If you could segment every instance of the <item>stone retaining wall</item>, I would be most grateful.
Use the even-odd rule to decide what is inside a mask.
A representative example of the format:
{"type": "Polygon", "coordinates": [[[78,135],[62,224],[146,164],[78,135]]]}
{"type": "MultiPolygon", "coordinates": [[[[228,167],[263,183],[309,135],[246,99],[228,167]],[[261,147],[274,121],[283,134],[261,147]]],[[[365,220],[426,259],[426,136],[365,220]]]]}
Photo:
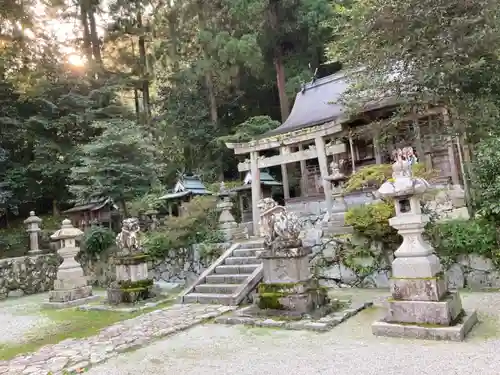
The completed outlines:
{"type": "MultiPolygon", "coordinates": [[[[195,245],[189,248],[179,249],[173,249],[168,252],[164,259],[155,259],[149,262],[148,266],[149,272],[149,276],[156,281],[161,281],[171,283],[188,284],[194,282],[198,276],[216,260],[222,252],[230,246],[230,244],[217,244],[210,248],[202,245],[195,245]]],[[[115,269],[111,253],[103,253],[94,258],[89,258],[83,255],[78,260],[84,269],[84,273],[89,279],[92,285],[102,287],[106,287],[115,277],[115,269]]]]}
{"type": "Polygon", "coordinates": [[[46,254],[48,255],[30,256],[4,259],[0,260],[0,299],[4,299],[10,297],[26,295],[44,292],[52,289],[54,281],[56,277],[57,269],[62,259],[56,254],[46,254]]]}
{"type": "MultiPolygon", "coordinates": [[[[341,259],[347,255],[342,253],[339,245],[332,241],[330,236],[323,236],[322,229],[310,228],[305,231],[303,240],[305,244],[313,248],[313,258],[311,263],[313,271],[320,279],[323,285],[333,287],[389,288],[390,264],[393,259],[392,253],[384,253],[379,249],[370,249],[372,256],[366,256],[350,259],[351,264],[347,265],[341,259]]],[[[441,262],[444,269],[450,289],[462,288],[467,287],[472,289],[495,288],[500,288],[500,267],[496,267],[492,260],[475,254],[458,257],[457,262],[446,258],[441,258],[441,262]]]]}
{"type": "MultiPolygon", "coordinates": [[[[39,293],[51,290],[57,273],[57,268],[61,261],[60,256],[54,253],[36,256],[27,256],[3,259],[0,260],[0,300],[5,298],[39,293]]],[[[196,245],[190,248],[171,250],[164,259],[151,261],[148,265],[150,277],[156,281],[160,281],[172,283],[187,284],[194,282],[199,275],[218,258],[221,253],[231,245],[229,244],[217,244],[210,248],[202,245],[196,245]]],[[[93,286],[106,287],[115,279],[115,269],[110,251],[94,257],[90,258],[81,252],[77,258],[90,282],[93,286]]]]}

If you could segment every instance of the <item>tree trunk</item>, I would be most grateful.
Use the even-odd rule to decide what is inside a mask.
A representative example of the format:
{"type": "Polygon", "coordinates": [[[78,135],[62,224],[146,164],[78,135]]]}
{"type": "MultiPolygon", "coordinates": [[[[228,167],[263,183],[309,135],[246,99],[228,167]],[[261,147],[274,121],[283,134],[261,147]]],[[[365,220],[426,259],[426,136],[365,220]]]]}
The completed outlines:
{"type": "Polygon", "coordinates": [[[60,214],[57,204],[58,203],[56,199],[53,199],[52,202],[52,212],[53,216],[57,217],[60,214]]]}
{"type": "MultiPolygon", "coordinates": [[[[211,120],[218,128],[218,112],[215,88],[212,75],[212,70],[210,67],[205,73],[205,84],[207,91],[208,98],[210,111],[211,120]]],[[[198,0],[198,10],[199,30],[206,30],[206,24],[204,10],[204,2],[198,0]]],[[[223,155],[221,154],[219,158],[219,178],[223,181],[223,170],[224,164],[223,155]]],[[[201,48],[203,54],[203,58],[207,61],[210,61],[210,56],[207,50],[207,46],[202,43],[201,48]]]]}
{"type": "MultiPolygon", "coordinates": [[[[144,33],[142,15],[141,11],[138,11],[137,16],[137,24],[140,31],[139,40],[139,56],[141,72],[142,85],[142,90],[143,94],[142,98],[143,102],[143,109],[144,117],[143,119],[146,124],[149,123],[150,114],[150,103],[148,69],[146,56],[145,37],[144,33]]],[[[140,5],[137,1],[137,4],[138,9],[140,5]]]]}
{"type": "Polygon", "coordinates": [[[101,53],[101,49],[99,37],[97,32],[97,28],[95,18],[95,5],[93,4],[89,7],[88,15],[90,30],[90,35],[92,50],[93,57],[96,64],[99,69],[103,69],[103,65],[101,53]]]}
{"type": "MultiPolygon", "coordinates": [[[[288,118],[289,112],[289,106],[288,99],[285,88],[286,82],[285,71],[283,57],[283,51],[280,38],[277,38],[273,53],[273,63],[275,67],[277,80],[277,86],[280,104],[281,119],[283,123],[288,118]]],[[[279,19],[280,0],[269,0],[268,15],[270,26],[276,36],[280,35],[279,30],[280,26],[279,19]]]]}
{"type": "Polygon", "coordinates": [[[288,98],[286,92],[286,86],[285,70],[283,60],[282,52],[280,46],[275,49],[274,63],[276,72],[277,80],[277,85],[279,97],[281,117],[282,122],[285,122],[289,115],[289,103],[288,98]]]}
{"type": "Polygon", "coordinates": [[[129,217],[129,213],[127,208],[125,200],[121,199],[123,200],[119,200],[119,204],[121,208],[125,219],[129,217]]]}
{"type": "Polygon", "coordinates": [[[83,47],[85,56],[89,64],[92,64],[93,59],[92,54],[92,49],[90,31],[89,27],[88,14],[90,6],[88,0],[80,0],[79,5],[80,3],[80,18],[83,29],[83,47]]]}
{"type": "MultiPolygon", "coordinates": [[[[136,114],[136,119],[137,123],[140,123],[141,116],[140,115],[141,110],[140,107],[139,96],[138,89],[135,84],[134,87],[134,102],[136,114]]],[[[131,40],[131,43],[132,57],[135,58],[135,47],[133,37],[131,40]]]]}

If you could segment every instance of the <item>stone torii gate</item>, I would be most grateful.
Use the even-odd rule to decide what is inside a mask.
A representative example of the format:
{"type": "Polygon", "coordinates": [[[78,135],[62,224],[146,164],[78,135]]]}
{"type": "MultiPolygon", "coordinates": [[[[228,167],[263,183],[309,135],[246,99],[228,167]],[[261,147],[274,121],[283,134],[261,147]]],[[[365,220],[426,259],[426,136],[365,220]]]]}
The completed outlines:
{"type": "MultiPolygon", "coordinates": [[[[258,203],[262,197],[259,169],[281,165],[283,189],[285,201],[290,198],[290,191],[286,164],[299,162],[302,179],[307,177],[306,160],[317,159],[320,173],[317,180],[321,180],[327,211],[331,217],[332,205],[332,194],[331,183],[328,179],[329,173],[329,158],[349,160],[349,165],[352,173],[356,171],[363,146],[357,145],[350,130],[357,125],[352,121],[363,119],[367,125],[371,121],[386,115],[398,105],[397,98],[390,98],[368,101],[364,106],[362,116],[348,115],[345,107],[337,102],[350,85],[344,71],[318,79],[307,85],[297,94],[294,105],[288,119],[276,129],[264,134],[262,138],[243,143],[226,143],[227,148],[234,150],[235,155],[249,155],[248,159],[238,164],[238,170],[242,172],[251,171],[252,209],[253,233],[259,233],[259,216],[258,203]],[[260,153],[273,149],[280,152],[276,155],[265,157],[260,153]]],[[[445,111],[441,108],[435,107],[422,114],[412,113],[400,121],[412,122],[418,128],[418,119],[433,116],[441,116],[446,119],[445,111]]],[[[454,185],[459,185],[459,173],[455,162],[453,141],[447,144],[450,170],[449,175],[444,177],[451,177],[454,185]]],[[[373,152],[373,163],[382,164],[382,154],[375,135],[372,140],[373,152]]],[[[420,137],[416,142],[417,152],[425,155],[420,137]]],[[[429,151],[424,161],[428,168],[432,167],[429,151]]]]}

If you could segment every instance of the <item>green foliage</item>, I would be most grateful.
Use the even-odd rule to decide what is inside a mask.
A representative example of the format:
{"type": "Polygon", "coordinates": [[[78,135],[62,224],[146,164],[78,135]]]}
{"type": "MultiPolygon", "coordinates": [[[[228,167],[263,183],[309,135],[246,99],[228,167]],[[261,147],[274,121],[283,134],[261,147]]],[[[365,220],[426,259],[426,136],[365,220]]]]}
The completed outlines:
{"type": "MultiPolygon", "coordinates": [[[[441,133],[470,135],[483,133],[486,137],[485,129],[498,128],[499,68],[497,63],[498,49],[490,46],[498,46],[500,39],[500,29],[497,20],[500,15],[499,2],[487,0],[468,1],[459,3],[453,0],[416,0],[402,1],[384,0],[362,1],[351,1],[339,13],[335,28],[340,35],[330,46],[330,57],[339,59],[353,67],[364,67],[355,76],[356,84],[344,99],[357,109],[369,100],[385,96],[389,93],[403,99],[403,107],[394,117],[404,117],[411,108],[425,111],[430,103],[448,108],[452,114],[450,125],[439,128],[441,133]]],[[[383,127],[394,127],[396,122],[383,127]]]]}
{"type": "Polygon", "coordinates": [[[277,121],[273,120],[268,116],[255,116],[251,117],[244,122],[236,126],[234,134],[226,136],[220,137],[219,140],[224,143],[228,142],[229,143],[248,142],[256,137],[276,128],[281,124],[277,121]]]}
{"type": "Polygon", "coordinates": [[[6,258],[24,256],[28,252],[29,248],[28,236],[26,232],[23,228],[15,228],[13,229],[4,229],[0,230],[0,258],[6,258]]]}
{"type": "Polygon", "coordinates": [[[491,137],[481,141],[478,145],[476,152],[476,156],[473,167],[475,179],[474,183],[476,202],[475,202],[480,215],[491,219],[500,224],[500,138],[496,137],[491,137]]]}
{"type": "Polygon", "coordinates": [[[93,141],[81,147],[80,165],[72,168],[72,178],[75,182],[70,188],[77,198],[84,200],[95,197],[111,197],[114,201],[122,203],[148,193],[157,182],[157,171],[160,166],[155,161],[155,149],[138,126],[128,121],[104,122],[98,125],[104,127],[103,133],[93,141]]]}
{"type": "Polygon", "coordinates": [[[478,219],[466,220],[452,220],[444,222],[435,223],[426,227],[426,233],[438,255],[453,261],[457,260],[457,256],[464,255],[473,254],[481,255],[492,260],[498,266],[500,266],[500,247],[498,241],[498,235],[496,227],[494,223],[483,218],[478,219]]]}
{"type": "Polygon", "coordinates": [[[387,201],[383,201],[383,202],[353,207],[347,211],[345,218],[346,225],[352,226],[355,232],[368,240],[372,243],[382,243],[389,246],[390,248],[394,248],[394,245],[400,243],[400,236],[398,235],[396,230],[389,225],[389,219],[395,215],[394,203],[387,201]]]}
{"type": "MultiPolygon", "coordinates": [[[[392,177],[392,165],[388,164],[374,164],[359,169],[353,174],[349,178],[345,186],[345,192],[351,192],[363,189],[377,189],[386,181],[392,177]]],[[[412,172],[414,177],[427,179],[427,181],[431,181],[438,175],[438,171],[434,170],[427,170],[424,164],[420,163],[416,163],[412,165],[412,172]]]]}
{"type": "Polygon", "coordinates": [[[138,217],[141,214],[143,214],[150,210],[157,210],[161,207],[162,203],[158,198],[163,195],[166,190],[163,186],[159,185],[150,192],[131,201],[127,201],[127,209],[130,216],[138,217]]]}
{"type": "Polygon", "coordinates": [[[185,248],[195,244],[206,243],[213,243],[222,242],[222,238],[217,229],[217,224],[216,197],[206,196],[204,197],[195,197],[188,203],[184,203],[185,211],[185,215],[178,217],[168,217],[164,224],[158,230],[147,233],[144,243],[144,248],[147,253],[156,258],[163,258],[167,254],[169,250],[185,248]]]}
{"type": "Polygon", "coordinates": [[[349,178],[345,186],[345,191],[350,192],[367,188],[377,189],[389,178],[391,177],[392,169],[391,165],[385,164],[378,165],[372,165],[364,167],[359,169],[353,174],[349,178]]]}
{"type": "MultiPolygon", "coordinates": [[[[242,181],[237,180],[235,181],[224,181],[224,184],[227,189],[231,189],[240,186],[242,186],[242,181]]],[[[207,184],[206,186],[208,190],[214,193],[218,193],[220,190],[220,182],[213,182],[215,183],[207,184]]]]}
{"type": "Polygon", "coordinates": [[[81,242],[81,251],[85,252],[91,256],[99,255],[107,250],[115,244],[115,236],[114,232],[107,228],[99,226],[93,226],[85,232],[81,242]]]}

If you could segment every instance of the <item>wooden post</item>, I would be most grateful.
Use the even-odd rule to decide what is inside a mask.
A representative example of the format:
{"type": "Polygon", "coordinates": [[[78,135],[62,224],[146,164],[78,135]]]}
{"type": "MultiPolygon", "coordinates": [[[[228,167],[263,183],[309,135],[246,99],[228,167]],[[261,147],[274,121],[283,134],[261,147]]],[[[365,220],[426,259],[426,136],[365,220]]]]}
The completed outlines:
{"type": "MultiPolygon", "coordinates": [[[[304,197],[308,197],[307,182],[307,169],[306,160],[302,160],[300,161],[301,181],[301,192],[304,197]]],[[[304,149],[303,144],[299,144],[298,147],[299,151],[303,151],[304,149]]]]}
{"type": "Polygon", "coordinates": [[[373,141],[374,149],[376,163],[377,165],[382,164],[382,157],[380,147],[380,143],[378,138],[378,134],[373,137],[373,141]]]}
{"type": "MultiPolygon", "coordinates": [[[[287,164],[281,164],[282,178],[282,182],[284,195],[284,199],[286,200],[290,198],[290,193],[288,176],[287,169],[287,164]]],[[[287,147],[283,147],[279,150],[281,154],[285,154],[289,152],[289,148],[287,147]]]]}
{"type": "Polygon", "coordinates": [[[422,162],[424,158],[424,152],[421,138],[421,134],[419,120],[415,111],[414,109],[413,126],[414,128],[415,146],[418,159],[419,162],[422,162]]]}
{"type": "Polygon", "coordinates": [[[326,201],[328,215],[331,216],[332,210],[332,198],[331,183],[326,179],[329,175],[328,171],[328,167],[326,154],[325,143],[323,137],[319,136],[315,138],[315,143],[318,156],[318,160],[321,176],[325,197],[325,203],[326,201]]]}
{"type": "MultiPolygon", "coordinates": [[[[456,164],[454,149],[454,142],[451,136],[447,138],[448,147],[447,145],[448,157],[450,166],[452,182],[453,185],[459,185],[460,183],[457,165],[456,164]]],[[[447,110],[444,108],[442,114],[443,118],[443,122],[446,127],[450,127],[450,118],[447,110]]],[[[464,182],[465,184],[465,177],[464,182]]]]}
{"type": "Polygon", "coordinates": [[[356,172],[355,159],[355,155],[353,141],[351,134],[349,133],[348,137],[349,141],[350,150],[352,167],[352,173],[354,173],[356,172]]]}
{"type": "Polygon", "coordinates": [[[260,216],[260,212],[258,206],[261,196],[260,173],[258,166],[258,161],[259,153],[255,151],[250,153],[251,167],[251,180],[252,202],[252,209],[253,231],[253,236],[260,236],[259,226],[260,216]]]}
{"type": "Polygon", "coordinates": [[[244,208],[244,204],[243,197],[244,192],[239,192],[241,193],[238,193],[239,200],[240,212],[240,223],[243,223],[244,208]]]}

